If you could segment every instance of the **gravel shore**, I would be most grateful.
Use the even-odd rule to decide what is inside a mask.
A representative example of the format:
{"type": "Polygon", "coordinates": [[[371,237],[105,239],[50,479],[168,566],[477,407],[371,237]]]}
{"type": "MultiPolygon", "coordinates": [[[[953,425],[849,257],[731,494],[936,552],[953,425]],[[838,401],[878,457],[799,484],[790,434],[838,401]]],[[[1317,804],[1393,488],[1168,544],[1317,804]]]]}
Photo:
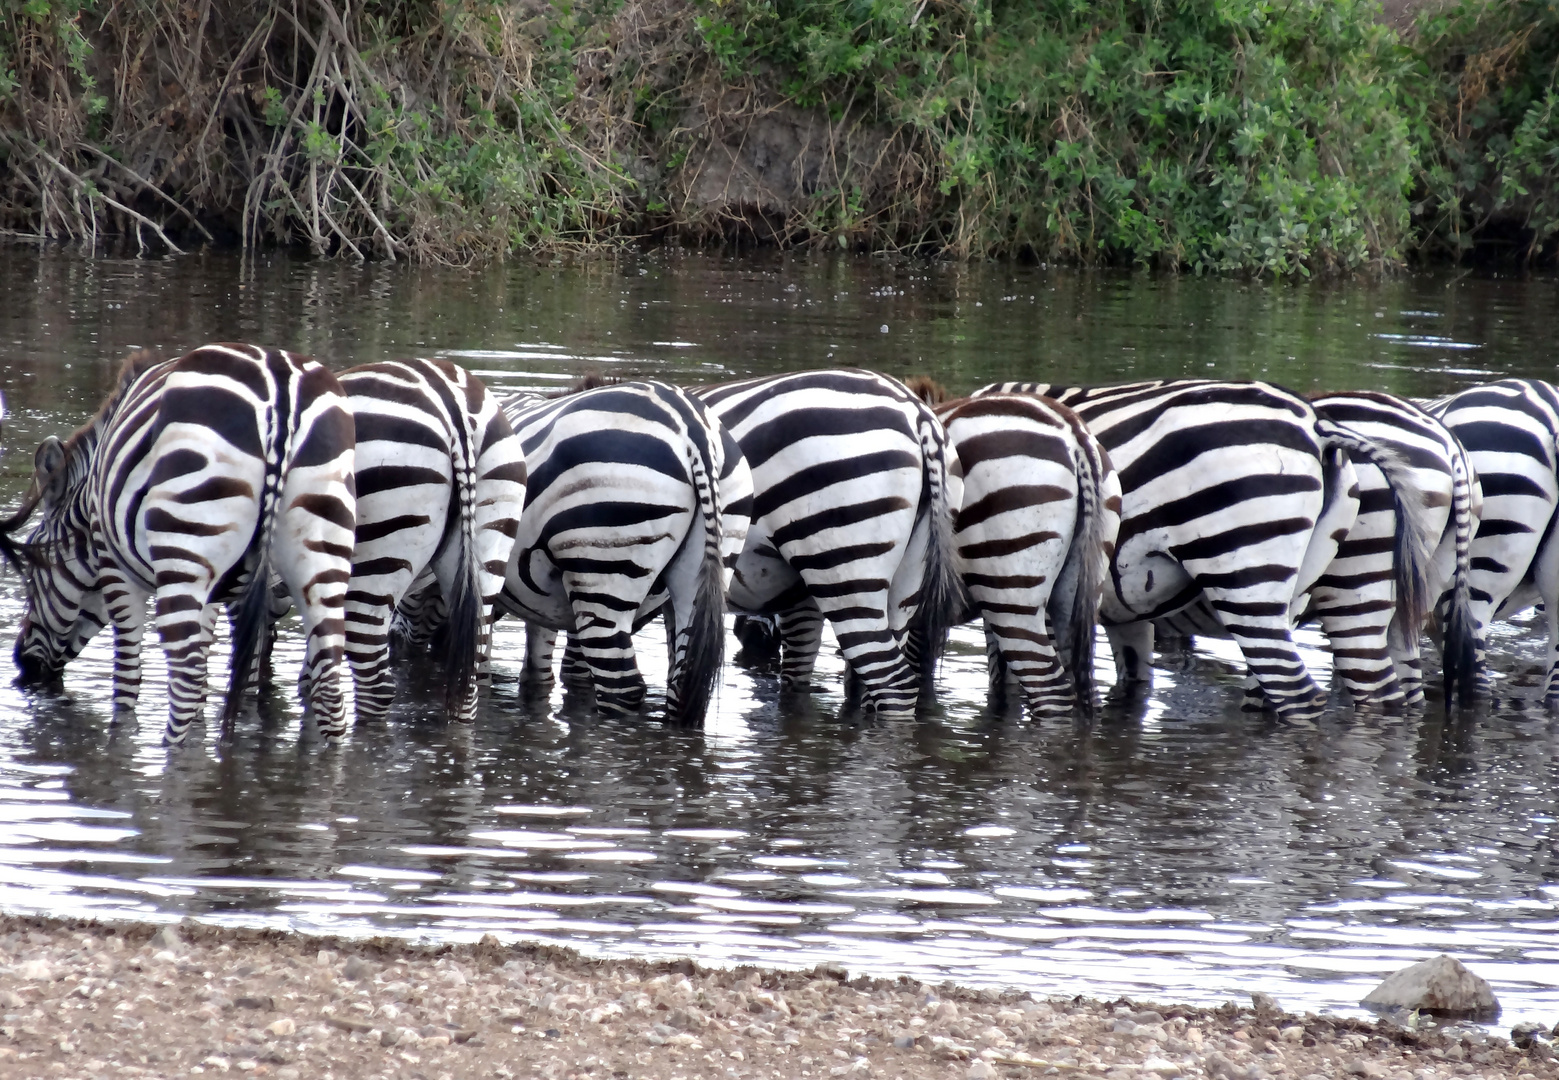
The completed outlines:
{"type": "Polygon", "coordinates": [[[1212,1010],[1127,1002],[1045,999],[916,983],[842,979],[842,971],[701,970],[690,963],[598,961],[556,948],[502,945],[490,938],[469,946],[421,947],[391,940],[351,941],[194,925],[108,924],[0,916],[0,1078],[169,1077],[237,1073],[287,1080],[591,1078],[927,1078],[1064,1077],[1068,1080],[1154,1080],[1179,1076],[1215,1080],[1433,1080],[1438,1077],[1538,1080],[1559,1076],[1554,1053],[1542,1038],[1522,1050],[1475,1027],[1394,1024],[1287,1014],[1267,999],[1212,1010]]]}

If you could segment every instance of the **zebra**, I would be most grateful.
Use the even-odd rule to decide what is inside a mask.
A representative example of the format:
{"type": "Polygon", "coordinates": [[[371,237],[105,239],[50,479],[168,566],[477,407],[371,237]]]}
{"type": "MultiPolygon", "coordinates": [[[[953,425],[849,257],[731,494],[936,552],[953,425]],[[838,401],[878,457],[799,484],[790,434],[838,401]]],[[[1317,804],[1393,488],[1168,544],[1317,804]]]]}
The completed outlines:
{"type": "Polygon", "coordinates": [[[962,501],[953,526],[956,561],[966,598],[965,618],[980,617],[985,626],[993,692],[1001,693],[1009,672],[1023,690],[1029,716],[1062,715],[1093,704],[1093,647],[1100,598],[1120,525],[1121,484],[1107,454],[1071,408],[1028,394],[993,394],[950,401],[938,385],[918,378],[907,383],[934,407],[960,463],[963,476],[962,501]]]}
{"type": "Polygon", "coordinates": [[[444,360],[409,359],[356,366],[337,375],[355,421],[357,516],[351,575],[345,598],[346,654],[353,670],[358,721],[381,719],[389,709],[393,683],[389,661],[390,622],[400,602],[420,579],[436,581],[445,605],[444,668],[447,712],[461,722],[474,719],[477,703],[477,676],[489,652],[493,604],[501,590],[525,495],[526,469],[523,451],[496,399],[476,376],[444,360]]]}
{"type": "Polygon", "coordinates": [[[497,607],[528,622],[527,678],[548,681],[556,632],[568,630],[579,662],[590,672],[600,710],[620,714],[640,709],[645,691],[632,646],[632,632],[664,609],[670,656],[666,714],[678,722],[697,723],[705,716],[723,658],[725,597],[732,561],[745,540],[752,496],[751,475],[734,441],[714,422],[703,405],[668,383],[646,381],[605,384],[548,399],[525,393],[505,399],[503,408],[523,448],[529,474],[525,504],[497,607]]]}
{"type": "Polygon", "coordinates": [[[870,371],[839,369],[790,373],[689,389],[735,437],[751,469],[754,492],[751,528],[731,581],[731,606],[748,614],[777,616],[783,644],[782,687],[809,687],[825,618],[831,623],[848,667],[849,689],[880,715],[912,713],[935,660],[934,649],[912,657],[908,633],[913,622],[928,643],[942,641],[959,599],[952,543],[952,515],[961,495],[957,460],[935,415],[903,383],[870,371]]]}
{"type": "MultiPolygon", "coordinates": [[[[1202,597],[1238,645],[1257,684],[1262,705],[1289,719],[1312,718],[1324,708],[1324,697],[1306,669],[1291,635],[1298,604],[1331,562],[1358,513],[1357,477],[1349,456],[1356,454],[1380,466],[1407,508],[1415,507],[1407,475],[1394,454],[1318,414],[1306,399],[1268,383],[1189,379],[1157,380],[1093,388],[1031,383],[996,383],[975,393],[1036,393],[1053,397],[1074,409],[1107,450],[1119,473],[1123,496],[1119,538],[1101,610],[1122,684],[1150,682],[1154,620],[1178,612],[1202,597]]],[[[1427,534],[1417,513],[1402,513],[1399,571],[1412,582],[1423,582],[1429,557],[1427,534]]]]}
{"type": "Polygon", "coordinates": [[[1487,683],[1485,660],[1488,625],[1496,618],[1507,617],[1542,602],[1550,635],[1544,698],[1549,708],[1559,707],[1559,544],[1553,543],[1556,507],[1559,503],[1559,478],[1556,473],[1559,438],[1559,387],[1542,380],[1512,378],[1470,388],[1427,406],[1460,441],[1482,486],[1482,516],[1471,542],[1468,586],[1479,684],[1487,683]]]}
{"type": "Polygon", "coordinates": [[[155,598],[154,624],[167,657],[170,705],[165,740],[176,745],[203,711],[209,653],[220,603],[234,604],[230,681],[223,716],[223,735],[230,735],[248,672],[268,622],[271,570],[280,576],[302,616],[307,643],[302,682],[322,733],[333,736],[345,730],[345,707],[339,674],[345,646],[344,607],[355,525],[354,425],[339,384],[327,369],[307,357],[252,345],[213,343],[166,362],[143,350],[125,361],[115,387],[93,418],[64,441],[48,437],[36,452],[34,480],[20,508],[0,524],[0,533],[14,534],[39,510],[42,515],[25,542],[26,605],[13,652],[23,685],[54,681],[97,631],[111,621],[115,628],[114,707],[133,711],[141,683],[140,654],[148,598],[155,598]]]}
{"type": "Polygon", "coordinates": [[[1433,610],[1439,621],[1445,701],[1470,699],[1476,653],[1469,594],[1470,544],[1482,505],[1481,485],[1458,438],[1426,410],[1404,399],[1376,391],[1349,391],[1311,396],[1318,414],[1396,453],[1410,475],[1410,485],[1420,493],[1420,518],[1435,546],[1423,594],[1402,573],[1398,547],[1403,535],[1397,526],[1396,492],[1378,467],[1363,457],[1353,460],[1360,484],[1360,510],[1354,526],[1340,544],[1338,554],[1310,592],[1310,606],[1331,643],[1335,670],[1357,702],[1420,704],[1424,697],[1420,639],[1424,620],[1433,610]],[[1393,673],[1402,695],[1398,700],[1391,691],[1393,673]]]}
{"type": "MultiPolygon", "coordinates": [[[[1424,698],[1419,640],[1425,618],[1434,607],[1442,634],[1445,700],[1469,700],[1475,663],[1468,589],[1469,545],[1481,503],[1481,491],[1460,442],[1445,426],[1414,403],[1376,391],[1348,391],[1311,396],[1318,414],[1394,451],[1410,474],[1421,505],[1418,515],[1429,535],[1439,539],[1423,585],[1400,575],[1396,494],[1379,469],[1362,456],[1352,461],[1358,477],[1360,510],[1333,560],[1299,605],[1301,621],[1317,620],[1330,641],[1335,672],[1357,706],[1388,708],[1420,705],[1424,698]]],[[[1158,624],[1158,629],[1180,634],[1226,636],[1203,600],[1158,624]]]]}

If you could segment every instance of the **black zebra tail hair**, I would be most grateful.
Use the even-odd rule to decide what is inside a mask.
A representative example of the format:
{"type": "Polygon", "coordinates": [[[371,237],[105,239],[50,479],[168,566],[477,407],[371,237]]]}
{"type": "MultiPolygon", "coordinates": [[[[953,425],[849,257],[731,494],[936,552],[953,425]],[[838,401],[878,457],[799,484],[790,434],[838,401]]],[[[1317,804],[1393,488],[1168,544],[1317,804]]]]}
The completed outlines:
{"type": "Polygon", "coordinates": [[[923,686],[933,679],[951,628],[958,622],[963,604],[962,582],[956,566],[954,551],[954,519],[958,509],[950,503],[949,474],[956,465],[956,452],[948,441],[941,423],[927,407],[921,405],[919,430],[924,470],[924,497],[928,515],[928,535],[919,604],[911,636],[917,639],[914,658],[923,686]]]}
{"type": "Polygon", "coordinates": [[[271,601],[271,548],[281,501],[280,494],[284,478],[278,475],[274,489],[266,491],[262,504],[259,524],[258,555],[251,576],[230,612],[231,639],[229,684],[222,714],[222,735],[229,736],[242,706],[243,697],[255,672],[257,660],[272,622],[271,601]]]}
{"type": "Polygon", "coordinates": [[[450,595],[446,598],[448,614],[442,660],[445,676],[445,707],[448,715],[459,718],[461,706],[476,689],[483,634],[481,591],[478,576],[475,530],[476,433],[473,429],[475,419],[467,412],[463,420],[464,426],[452,465],[455,506],[451,509],[459,516],[455,529],[454,575],[450,595]]]}
{"type": "Polygon", "coordinates": [[[671,719],[680,724],[695,725],[703,723],[723,666],[725,638],[724,620],[726,605],[722,545],[721,505],[718,488],[713,479],[714,471],[700,450],[690,441],[690,464],[695,486],[695,493],[703,518],[703,556],[688,634],[677,712],[671,719]]]}
{"type": "Polygon", "coordinates": [[[1453,700],[1462,705],[1470,705],[1476,693],[1479,658],[1476,624],[1471,611],[1470,566],[1470,545],[1474,528],[1471,507],[1471,472],[1465,450],[1457,439],[1452,459],[1453,497],[1452,506],[1455,552],[1452,586],[1445,598],[1441,600],[1443,688],[1447,707],[1453,700]]]}
{"type": "Polygon", "coordinates": [[[1108,463],[1082,441],[1080,431],[1073,459],[1079,494],[1073,539],[1057,581],[1072,583],[1071,595],[1064,598],[1068,608],[1064,630],[1066,651],[1075,697],[1088,716],[1092,717],[1095,709],[1094,656],[1099,603],[1109,560],[1105,547],[1104,524],[1108,463]]]}
{"type": "Polygon", "coordinates": [[[1433,551],[1436,543],[1420,513],[1423,501],[1411,475],[1411,470],[1395,451],[1323,418],[1318,418],[1317,429],[1324,447],[1341,449],[1364,460],[1380,469],[1390,489],[1397,520],[1395,538],[1396,622],[1406,636],[1415,637],[1421,632],[1430,609],[1433,551]]]}

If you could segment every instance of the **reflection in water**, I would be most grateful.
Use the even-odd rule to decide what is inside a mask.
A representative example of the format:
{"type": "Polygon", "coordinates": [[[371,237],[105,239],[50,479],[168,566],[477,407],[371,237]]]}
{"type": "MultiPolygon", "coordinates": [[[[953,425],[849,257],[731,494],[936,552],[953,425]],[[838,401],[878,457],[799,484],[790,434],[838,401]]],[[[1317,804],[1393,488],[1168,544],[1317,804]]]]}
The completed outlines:
{"type": "MultiPolygon", "coordinates": [[[[845,963],[858,970],[1063,992],[1213,1002],[1261,987],[1292,1007],[1350,1008],[1383,972],[1438,949],[1474,959],[1507,1003],[1503,1024],[1551,1014],[1559,1003],[1556,725],[1536,706],[1543,648],[1530,621],[1496,628],[1498,700],[1472,718],[1355,716],[1339,708],[1314,724],[1277,725],[1241,713],[1231,649],[1218,641],[1166,664],[1152,696],[1107,704],[1094,724],[1033,723],[985,707],[982,647],[969,629],[958,632],[938,684],[938,703],[913,722],[877,722],[842,713],[837,661],[824,658],[816,697],[780,696],[775,677],[728,668],[705,731],[599,718],[565,691],[527,701],[517,683],[522,633],[502,627],[496,689],[475,726],[438,722],[439,694],[413,666],[392,719],[328,749],[306,732],[286,673],[221,756],[212,732],[173,752],[160,746],[164,702],[148,691],[139,724],[114,722],[107,705],[111,658],[105,637],[69,670],[63,695],[0,689],[0,906],[9,910],[203,918],[331,931],[475,936],[491,931],[623,954],[678,953],[716,962],[845,963]]],[[[66,431],[91,411],[126,348],[243,338],[302,348],[342,366],[405,353],[452,355],[501,388],[554,385],[590,368],[695,382],[832,362],[931,374],[959,390],[1011,376],[1090,380],[1160,374],[1266,375],[1300,389],[1377,387],[1430,396],[1497,373],[1543,374],[1556,284],[1407,278],[1373,287],[1304,287],[776,257],[745,262],[678,255],[572,267],[513,267],[475,275],[211,257],[148,263],[6,253],[0,260],[0,384],[10,404],[0,495],[9,504],[26,484],[37,439],[66,431]]],[[[0,622],[14,626],[20,599],[12,579],[0,583],[0,622]]],[[[646,673],[665,670],[654,629],[640,637],[646,673]]],[[[297,669],[296,636],[279,649],[279,672],[297,669]]],[[[149,651],[148,690],[161,680],[160,654],[149,651]]],[[[1306,659],[1327,669],[1312,634],[1306,659]]]]}

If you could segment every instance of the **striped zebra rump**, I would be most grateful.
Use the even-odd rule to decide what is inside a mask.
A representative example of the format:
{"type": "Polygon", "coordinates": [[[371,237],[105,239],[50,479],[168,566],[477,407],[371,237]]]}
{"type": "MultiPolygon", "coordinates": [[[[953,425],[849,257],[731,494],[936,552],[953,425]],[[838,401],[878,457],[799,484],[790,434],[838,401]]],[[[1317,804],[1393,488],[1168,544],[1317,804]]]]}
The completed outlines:
{"type": "Polygon", "coordinates": [[[499,607],[528,622],[527,680],[548,683],[555,634],[570,631],[571,661],[589,671],[599,709],[613,713],[638,710],[646,693],[632,643],[633,632],[658,613],[666,614],[670,660],[667,684],[667,715],[680,722],[702,722],[723,661],[725,594],[729,562],[745,539],[752,484],[744,460],[727,452],[733,445],[701,404],[668,383],[634,382],[602,386],[545,400],[522,394],[503,404],[525,452],[531,480],[499,607]]]}
{"type": "Polygon", "coordinates": [[[490,626],[524,500],[526,471],[522,449],[496,399],[476,376],[448,362],[417,359],[362,365],[339,374],[356,423],[357,526],[351,578],[346,597],[347,653],[355,678],[358,720],[383,719],[394,695],[389,646],[393,613],[420,577],[436,582],[445,631],[441,640],[446,712],[459,721],[471,721],[476,713],[478,674],[490,652],[490,626]]]}
{"type": "Polygon", "coordinates": [[[1203,597],[1238,645],[1267,705],[1286,717],[1314,717],[1324,706],[1324,697],[1304,665],[1292,639],[1291,606],[1329,564],[1356,511],[1355,474],[1338,441],[1359,441],[1329,433],[1306,400],[1270,384],[1203,380],[1155,381],[1091,388],[1029,383],[995,384],[976,393],[1044,393],[1072,407],[1104,447],[1118,472],[1122,490],[1121,525],[1101,609],[1122,683],[1150,682],[1154,619],[1172,615],[1203,597]]]}
{"type": "Polygon", "coordinates": [[[941,642],[959,604],[959,588],[952,547],[952,510],[960,499],[960,481],[944,430],[929,409],[898,381],[865,371],[824,370],[752,379],[691,390],[733,434],[751,468],[753,487],[752,527],[731,583],[732,606],[748,614],[777,616],[783,644],[782,683],[788,687],[809,687],[825,619],[832,625],[853,682],[858,679],[867,705],[882,714],[912,712],[936,656],[929,648],[913,663],[907,651],[912,624],[931,642],[941,642]]]}
{"type": "MultiPolygon", "coordinates": [[[[1422,703],[1423,677],[1419,645],[1424,623],[1441,594],[1465,594],[1466,536],[1471,532],[1471,493],[1460,444],[1444,425],[1413,403],[1383,393],[1361,391],[1319,395],[1311,399],[1320,415],[1346,428],[1393,455],[1397,472],[1394,484],[1367,452],[1352,456],[1359,483],[1360,510],[1335,558],[1309,593],[1306,613],[1319,621],[1331,644],[1336,673],[1357,703],[1386,705],[1422,703]],[[1458,535],[1464,538],[1458,560],[1458,535]]],[[[1443,665],[1448,688],[1465,685],[1464,661],[1469,645],[1464,632],[1465,617],[1451,621],[1443,665]]]]}
{"type": "Polygon", "coordinates": [[[1553,542],[1555,511],[1559,504],[1559,479],[1556,475],[1556,444],[1559,439],[1559,387],[1534,379],[1506,379],[1460,392],[1428,407],[1459,439],[1482,493],[1481,517],[1470,543],[1468,585],[1469,608],[1480,680],[1488,680],[1484,661],[1489,626],[1495,618],[1508,618],[1539,602],[1544,605],[1550,640],[1544,698],[1551,708],[1559,704],[1559,545],[1553,542]]]}
{"type": "Polygon", "coordinates": [[[1120,485],[1108,456],[1071,409],[1035,395],[989,395],[946,403],[935,408],[963,470],[962,500],[953,533],[956,562],[969,602],[968,615],[983,619],[992,666],[992,689],[999,693],[1009,673],[1021,687],[1030,716],[1062,715],[1093,704],[1093,644],[1100,598],[1119,527],[1120,485]]]}
{"type": "Polygon", "coordinates": [[[229,731],[268,623],[272,573],[279,577],[302,616],[307,645],[301,683],[322,732],[334,736],[345,729],[345,708],[339,673],[344,650],[343,608],[356,518],[353,478],[354,427],[337,382],[325,368],[307,358],[254,346],[220,344],[160,364],[143,352],[126,362],[115,390],[91,420],[63,443],[51,437],[38,449],[36,476],[22,508],[0,527],[13,533],[39,508],[42,516],[28,538],[27,607],[14,651],[24,683],[56,678],[96,630],[110,621],[115,629],[115,706],[132,710],[138,696],[147,600],[155,599],[153,622],[168,661],[170,709],[166,739],[177,743],[204,710],[209,652],[219,605],[231,603],[234,632],[223,734],[229,731]]]}

